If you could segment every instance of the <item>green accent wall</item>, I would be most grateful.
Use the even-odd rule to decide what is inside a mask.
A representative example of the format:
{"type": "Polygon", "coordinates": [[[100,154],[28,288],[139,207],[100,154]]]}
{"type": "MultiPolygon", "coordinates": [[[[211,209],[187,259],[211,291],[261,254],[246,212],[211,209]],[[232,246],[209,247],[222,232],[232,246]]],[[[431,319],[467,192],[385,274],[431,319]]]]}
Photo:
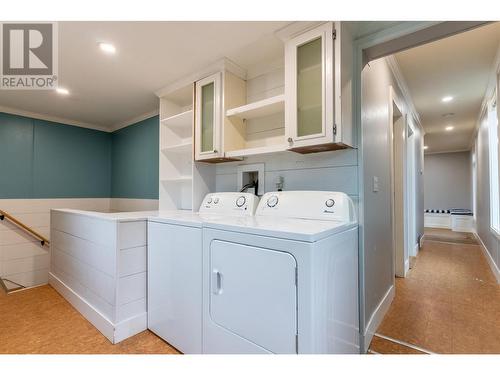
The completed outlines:
{"type": "Polygon", "coordinates": [[[158,116],[152,117],[116,131],[111,134],[112,142],[112,155],[111,198],[118,198],[158,199],[159,193],[159,120],[158,116]]]}
{"type": "Polygon", "coordinates": [[[0,113],[0,198],[94,198],[109,197],[111,189],[110,181],[111,165],[111,141],[109,133],[14,115],[0,113]]]}
{"type": "Polygon", "coordinates": [[[13,115],[0,112],[0,199],[61,198],[105,198],[114,197],[121,198],[158,199],[158,178],[159,122],[156,116],[111,133],[13,115]]]}
{"type": "Polygon", "coordinates": [[[34,126],[34,144],[33,151],[34,155],[33,174],[34,197],[39,198],[66,198],[81,197],[94,198],[109,197],[111,189],[109,176],[111,172],[111,142],[109,133],[79,127],[64,125],[38,120],[33,120],[34,126]]]}

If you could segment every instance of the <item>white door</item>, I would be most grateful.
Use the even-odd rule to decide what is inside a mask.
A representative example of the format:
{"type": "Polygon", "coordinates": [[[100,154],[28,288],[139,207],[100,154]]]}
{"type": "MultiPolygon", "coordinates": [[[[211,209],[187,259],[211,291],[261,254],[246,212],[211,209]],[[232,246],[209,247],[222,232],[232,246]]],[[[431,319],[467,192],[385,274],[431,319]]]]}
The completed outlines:
{"type": "Polygon", "coordinates": [[[274,353],[296,353],[297,315],[296,260],[291,254],[256,247],[215,240],[210,246],[210,268],[211,272],[210,291],[210,304],[209,308],[211,318],[216,324],[249,341],[261,347],[274,353]]]}
{"type": "Polygon", "coordinates": [[[334,142],[334,47],[333,24],[330,22],[300,35],[286,42],[285,49],[285,67],[286,83],[285,87],[286,101],[286,110],[285,114],[286,132],[290,148],[304,147],[334,142]]]}
{"type": "Polygon", "coordinates": [[[223,150],[221,150],[221,123],[222,119],[221,115],[222,107],[222,73],[217,73],[196,82],[195,131],[195,156],[196,160],[214,159],[223,156],[223,150]]]}
{"type": "Polygon", "coordinates": [[[156,334],[185,354],[198,354],[202,352],[202,269],[201,228],[178,225],[163,224],[150,222],[148,226],[148,328],[156,334]]]}

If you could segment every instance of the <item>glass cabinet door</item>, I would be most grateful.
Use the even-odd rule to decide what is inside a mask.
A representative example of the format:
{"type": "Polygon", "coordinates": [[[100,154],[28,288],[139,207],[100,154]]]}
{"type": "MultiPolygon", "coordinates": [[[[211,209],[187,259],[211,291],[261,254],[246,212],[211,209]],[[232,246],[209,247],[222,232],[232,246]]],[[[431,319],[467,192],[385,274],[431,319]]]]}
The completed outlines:
{"type": "Polygon", "coordinates": [[[215,104],[214,100],[215,96],[215,85],[213,81],[201,87],[201,121],[200,125],[201,135],[201,152],[209,152],[214,150],[214,136],[215,104]]]}
{"type": "Polygon", "coordinates": [[[322,133],[323,127],[323,117],[322,119],[323,107],[322,103],[323,99],[322,71],[323,69],[322,46],[322,38],[318,37],[297,47],[296,57],[297,75],[297,100],[296,104],[297,112],[297,136],[302,137],[322,133]]]}
{"type": "Polygon", "coordinates": [[[195,151],[195,160],[211,159],[220,157],[222,152],[219,148],[220,143],[219,139],[221,132],[220,128],[221,124],[221,98],[222,94],[221,87],[221,73],[217,73],[196,82],[196,101],[195,124],[195,140],[196,144],[195,151]]]}
{"type": "Polygon", "coordinates": [[[287,41],[285,45],[285,131],[291,150],[332,143],[334,139],[334,68],[334,46],[333,23],[329,22],[301,34],[287,41]]]}

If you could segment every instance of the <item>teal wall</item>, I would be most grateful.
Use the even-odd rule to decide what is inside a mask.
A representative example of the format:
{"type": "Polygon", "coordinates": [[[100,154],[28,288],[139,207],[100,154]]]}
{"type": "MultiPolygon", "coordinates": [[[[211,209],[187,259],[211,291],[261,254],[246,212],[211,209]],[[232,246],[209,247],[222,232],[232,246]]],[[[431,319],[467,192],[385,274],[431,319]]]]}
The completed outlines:
{"type": "Polygon", "coordinates": [[[158,117],[156,116],[112,133],[110,133],[3,113],[0,113],[0,199],[55,198],[105,198],[109,197],[158,199],[158,117]]]}
{"type": "Polygon", "coordinates": [[[159,191],[159,160],[158,156],[159,144],[159,120],[158,115],[116,131],[111,134],[112,142],[112,154],[111,197],[116,198],[127,198],[158,199],[159,191]]]}
{"type": "Polygon", "coordinates": [[[109,176],[111,172],[111,142],[110,135],[105,132],[39,120],[4,113],[0,113],[0,198],[90,198],[109,197],[111,189],[109,176]]]}

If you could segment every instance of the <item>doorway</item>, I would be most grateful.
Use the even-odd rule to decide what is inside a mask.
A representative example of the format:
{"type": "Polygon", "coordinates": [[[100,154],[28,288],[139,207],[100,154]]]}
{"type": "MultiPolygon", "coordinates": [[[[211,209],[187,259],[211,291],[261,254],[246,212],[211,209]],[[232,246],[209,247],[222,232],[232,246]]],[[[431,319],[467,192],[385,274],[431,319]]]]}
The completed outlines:
{"type": "Polygon", "coordinates": [[[500,50],[500,24],[493,24],[430,43],[398,51],[389,57],[375,59],[366,64],[362,72],[361,123],[363,166],[363,250],[365,273],[363,277],[366,327],[374,328],[372,349],[381,353],[390,346],[393,354],[414,351],[421,353],[500,353],[500,342],[480,333],[493,331],[498,338],[500,328],[491,323],[497,311],[499,286],[489,268],[487,250],[481,243],[482,232],[469,226],[473,213],[487,223],[488,215],[484,202],[489,198],[485,179],[480,177],[487,172],[487,153],[488,129],[479,100],[471,100],[473,96],[483,98],[489,84],[487,74],[494,64],[495,50],[500,50]],[[392,273],[383,265],[382,258],[387,266],[392,265],[392,273]],[[373,129],[386,131],[383,137],[373,129]],[[381,110],[382,96],[385,111],[381,110]],[[388,249],[389,238],[393,245],[388,249]],[[434,58],[439,55],[440,63],[434,58]]]}

